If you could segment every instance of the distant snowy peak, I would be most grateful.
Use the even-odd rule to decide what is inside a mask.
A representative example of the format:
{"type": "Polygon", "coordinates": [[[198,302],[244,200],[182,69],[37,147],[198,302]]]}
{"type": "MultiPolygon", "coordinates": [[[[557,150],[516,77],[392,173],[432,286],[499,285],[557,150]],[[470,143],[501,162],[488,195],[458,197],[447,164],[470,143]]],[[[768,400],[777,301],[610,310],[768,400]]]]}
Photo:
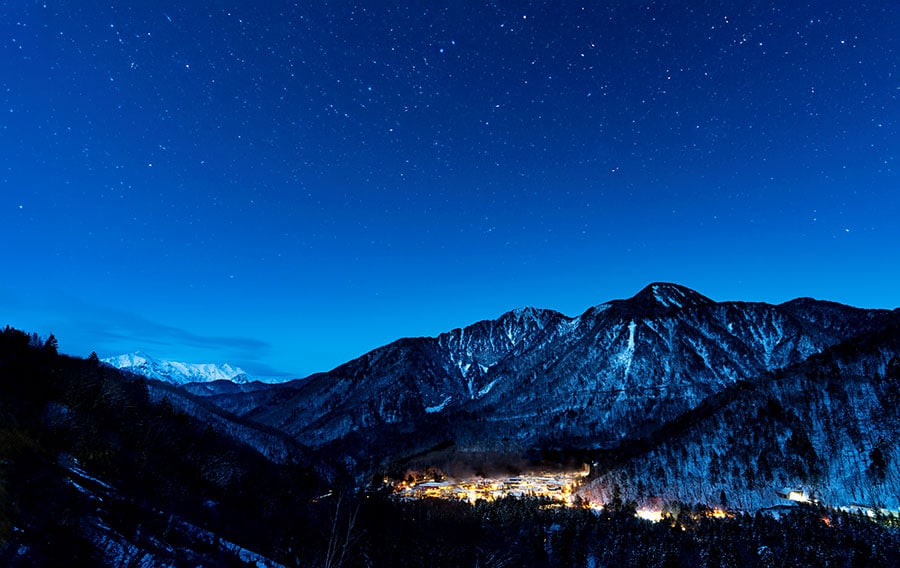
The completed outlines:
{"type": "Polygon", "coordinates": [[[242,369],[226,364],[197,364],[155,359],[143,353],[137,352],[103,359],[104,362],[114,367],[132,372],[146,377],[163,381],[178,385],[200,382],[204,383],[222,380],[240,384],[247,383],[253,380],[242,369]]]}

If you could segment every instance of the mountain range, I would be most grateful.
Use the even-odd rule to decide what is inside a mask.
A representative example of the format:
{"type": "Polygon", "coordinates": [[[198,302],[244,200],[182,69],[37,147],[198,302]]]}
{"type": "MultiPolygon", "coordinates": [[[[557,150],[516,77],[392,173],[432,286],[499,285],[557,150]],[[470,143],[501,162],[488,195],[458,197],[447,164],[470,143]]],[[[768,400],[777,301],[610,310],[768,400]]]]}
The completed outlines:
{"type": "Polygon", "coordinates": [[[900,310],[860,309],[805,297],[780,304],[718,302],[677,284],[653,283],[630,298],[601,303],[574,317],[550,310],[523,308],[433,337],[403,338],[321,374],[274,385],[252,380],[235,367],[163,362],[139,354],[100,361],[59,356],[56,341],[5,327],[0,338],[0,565],[96,564],[105,565],[331,565],[344,519],[347,539],[363,537],[353,565],[572,565],[614,549],[604,562],[630,554],[627,565],[658,565],[677,557],[685,565],[707,565],[692,550],[754,564],[778,554],[809,564],[858,561],[887,566],[900,548],[890,519],[877,515],[900,508],[900,310]],[[591,471],[577,493],[589,502],[608,505],[602,514],[584,509],[546,510],[541,502],[399,503],[378,490],[381,480],[405,478],[410,471],[455,473],[579,467],[587,462],[591,471]],[[634,523],[635,507],[674,512],[671,523],[656,529],[634,523]],[[826,505],[828,509],[740,515],[788,503],[786,495],[826,505]],[[357,505],[362,531],[353,533],[354,514],[341,497],[368,489],[357,505]],[[737,516],[732,521],[703,522],[709,507],[722,507],[737,516]],[[880,523],[850,519],[837,509],[868,510],[880,523]],[[519,555],[520,564],[478,554],[481,550],[519,555]],[[484,533],[484,539],[459,547],[467,535],[484,533]],[[415,556],[421,550],[441,550],[430,558],[415,556]],[[416,545],[404,546],[417,525],[416,545]]]}
{"type": "Polygon", "coordinates": [[[651,495],[690,500],[716,501],[742,487],[731,500],[749,508],[776,504],[773,485],[803,487],[841,502],[878,502],[897,507],[900,482],[894,468],[872,482],[873,451],[878,463],[895,464],[900,460],[897,445],[896,406],[890,407],[892,362],[899,354],[893,337],[900,311],[860,309],[805,297],[777,305],[742,302],[717,302],[681,285],[653,282],[631,298],[600,303],[574,318],[549,309],[523,308],[433,337],[400,339],[335,368],[300,381],[249,389],[186,388],[221,410],[250,423],[275,429],[361,474],[434,449],[451,447],[457,456],[480,452],[576,451],[606,466],[596,468],[590,491],[605,499],[612,489],[638,499],[651,495]],[[753,429],[749,440],[744,436],[746,424],[770,424],[768,429],[753,429]],[[752,472],[750,484],[736,481],[734,473],[746,478],[752,472]],[[837,351],[854,356],[846,362],[835,355],[837,351]],[[872,349],[872,336],[883,337],[872,349]]]}
{"type": "MultiPolygon", "coordinates": [[[[732,479],[735,473],[755,472],[756,490],[734,501],[751,508],[777,503],[772,486],[798,486],[845,501],[898,504],[900,481],[894,469],[875,485],[868,482],[873,450],[886,463],[898,463],[897,422],[871,415],[877,407],[893,418],[897,409],[884,399],[891,361],[900,354],[892,342],[900,311],[860,309],[805,297],[777,305],[742,302],[717,302],[677,284],[653,283],[628,299],[605,302],[573,318],[551,310],[524,308],[433,337],[400,339],[327,372],[300,381],[245,393],[212,394],[208,401],[251,422],[273,427],[326,454],[333,453],[358,473],[437,448],[452,447],[457,454],[480,452],[516,453],[532,450],[578,450],[613,468],[596,478],[630,489],[635,499],[647,494],[719,501],[727,489],[747,486],[732,479]],[[780,429],[753,432],[753,436],[770,435],[732,454],[746,427],[763,419],[746,409],[779,408],[780,429]],[[670,448],[690,442],[690,448],[678,450],[698,462],[688,465],[699,485],[679,488],[660,469],[681,480],[682,456],[670,448]],[[829,390],[822,375],[842,376],[836,395],[823,401],[813,396],[829,390]],[[803,467],[794,464],[790,436],[807,451],[803,467]],[[874,350],[854,346],[874,335],[886,337],[874,350]],[[636,466],[649,467],[637,446],[651,453],[657,468],[649,473],[636,466]],[[835,350],[852,353],[858,360],[835,364],[835,350]],[[729,476],[713,482],[708,474],[712,462],[729,476]],[[772,376],[792,377],[795,391],[773,381],[772,376]],[[678,423],[682,433],[677,439],[662,436],[678,423]],[[836,486],[850,480],[856,490],[842,492],[836,486]],[[838,471],[829,468],[832,463],[845,464],[838,471]],[[631,474],[642,483],[627,483],[631,474]]],[[[592,486],[597,495],[606,496],[598,481],[592,486]]]]}
{"type": "Polygon", "coordinates": [[[189,363],[156,358],[139,351],[133,353],[104,358],[102,362],[115,368],[147,378],[184,387],[188,391],[203,395],[223,393],[246,392],[262,388],[267,384],[286,383],[297,379],[281,375],[250,375],[240,368],[226,363],[189,363]]]}
{"type": "Polygon", "coordinates": [[[103,362],[119,369],[128,371],[149,378],[167,382],[178,385],[184,385],[190,383],[205,383],[217,381],[227,381],[238,384],[245,384],[255,380],[238,367],[233,367],[228,364],[197,364],[157,359],[141,352],[135,352],[102,359],[103,362]]]}

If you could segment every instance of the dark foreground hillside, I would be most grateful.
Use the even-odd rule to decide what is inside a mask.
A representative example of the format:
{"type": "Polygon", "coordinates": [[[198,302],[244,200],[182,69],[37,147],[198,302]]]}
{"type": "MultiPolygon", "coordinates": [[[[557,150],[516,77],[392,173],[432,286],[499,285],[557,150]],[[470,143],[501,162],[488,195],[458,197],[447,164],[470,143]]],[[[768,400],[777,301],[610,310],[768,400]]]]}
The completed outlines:
{"type": "Polygon", "coordinates": [[[54,338],[45,342],[14,329],[0,330],[0,543],[0,565],[47,566],[136,563],[140,565],[188,564],[229,565],[242,556],[251,561],[257,552],[286,561],[313,556],[319,537],[309,538],[317,512],[309,503],[322,489],[314,475],[303,465],[275,465],[251,448],[224,437],[165,403],[151,405],[144,382],[126,379],[120,372],[99,364],[96,359],[81,360],[57,355],[54,338]]]}
{"type": "Polygon", "coordinates": [[[707,517],[703,508],[686,508],[656,524],[634,517],[634,505],[615,500],[604,513],[578,508],[549,508],[547,501],[506,499],[473,505],[433,500],[400,503],[381,493],[367,494],[327,487],[306,464],[274,463],[252,448],[220,434],[164,401],[152,404],[145,383],[101,365],[93,358],[82,360],[57,355],[54,338],[46,341],[9,328],[0,331],[0,565],[9,566],[494,566],[784,566],[789,565],[892,566],[900,556],[900,534],[891,519],[869,519],[822,509],[798,508],[775,515],[761,513],[717,520],[707,517]]]}
{"type": "Polygon", "coordinates": [[[900,553],[900,528],[853,515],[809,507],[722,519],[709,517],[704,507],[687,507],[655,524],[635,517],[633,505],[619,503],[601,513],[579,508],[548,508],[546,502],[505,499],[491,503],[479,502],[474,507],[463,503],[436,501],[370,504],[360,510],[360,523],[367,528],[358,547],[375,566],[426,566],[443,567],[472,566],[573,567],[728,566],[896,566],[900,553]]]}

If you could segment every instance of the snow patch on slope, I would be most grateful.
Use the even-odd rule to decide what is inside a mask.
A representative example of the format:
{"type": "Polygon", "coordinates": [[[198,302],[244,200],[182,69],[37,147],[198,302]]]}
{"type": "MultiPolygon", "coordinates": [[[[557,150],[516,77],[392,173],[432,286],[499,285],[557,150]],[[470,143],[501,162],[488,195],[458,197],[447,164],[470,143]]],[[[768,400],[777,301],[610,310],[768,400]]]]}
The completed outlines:
{"type": "Polygon", "coordinates": [[[482,397],[488,394],[494,386],[500,379],[499,378],[492,381],[483,387],[478,391],[478,398],[482,397]]]}
{"type": "Polygon", "coordinates": [[[676,288],[672,288],[668,290],[669,294],[660,294],[660,288],[657,284],[652,287],[653,294],[657,301],[664,307],[674,306],[679,308],[683,307],[682,303],[674,297],[674,293],[678,293],[682,298],[685,294],[676,288]]]}
{"type": "Polygon", "coordinates": [[[452,396],[448,396],[439,404],[434,406],[426,407],[425,412],[429,414],[439,412],[445,408],[452,400],[452,396]]]}
{"type": "Polygon", "coordinates": [[[620,363],[625,369],[625,377],[627,377],[630,371],[634,357],[635,347],[635,339],[636,323],[632,319],[628,326],[629,335],[628,336],[626,348],[618,357],[620,363]]]}

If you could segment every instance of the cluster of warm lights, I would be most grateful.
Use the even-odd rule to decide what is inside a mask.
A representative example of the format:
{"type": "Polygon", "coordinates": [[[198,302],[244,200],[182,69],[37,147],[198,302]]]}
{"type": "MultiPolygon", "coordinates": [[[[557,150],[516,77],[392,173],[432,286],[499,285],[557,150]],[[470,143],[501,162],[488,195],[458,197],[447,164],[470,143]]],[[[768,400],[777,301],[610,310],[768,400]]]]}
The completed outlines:
{"type": "MultiPolygon", "coordinates": [[[[433,498],[466,501],[472,504],[479,500],[492,501],[506,497],[532,497],[549,499],[552,503],[548,506],[563,507],[577,506],[599,512],[606,508],[603,504],[576,497],[574,493],[588,472],[583,471],[552,474],[524,475],[500,478],[489,478],[477,477],[458,480],[422,481],[413,476],[411,482],[403,481],[394,484],[394,494],[402,499],[414,499],[433,498]]],[[[636,517],[653,522],[661,522],[667,513],[661,508],[642,507],[635,510],[636,517]]],[[[720,519],[733,518],[734,514],[717,507],[703,511],[689,514],[692,519],[703,517],[720,519]]],[[[857,512],[873,518],[879,510],[882,514],[895,515],[899,512],[857,505],[852,507],[840,507],[841,510],[857,512]]],[[[796,490],[785,490],[780,496],[789,500],[800,503],[819,503],[804,492],[796,490]]],[[[827,515],[821,517],[822,523],[831,528],[833,520],[827,515]]],[[[385,477],[385,484],[390,481],[385,477]]]]}
{"type": "MultiPolygon", "coordinates": [[[[654,522],[659,522],[664,518],[664,510],[656,509],[641,508],[636,510],[636,516],[643,519],[654,522]]],[[[721,519],[734,517],[734,515],[720,508],[715,508],[698,514],[705,517],[721,519]]],[[[697,515],[692,514],[695,519],[697,515]]]]}
{"type": "Polygon", "coordinates": [[[787,493],[787,499],[797,502],[804,503],[809,503],[816,502],[804,493],[800,491],[793,490],[787,493]]]}
{"type": "MultiPolygon", "coordinates": [[[[420,499],[431,498],[466,501],[474,504],[477,500],[492,501],[506,497],[532,497],[549,499],[557,506],[577,506],[597,511],[605,509],[603,504],[592,502],[582,498],[576,499],[574,492],[587,474],[587,470],[550,474],[546,473],[497,478],[473,477],[461,479],[445,479],[441,481],[421,481],[413,474],[410,481],[401,481],[394,484],[394,494],[401,499],[420,499]]],[[[653,522],[662,522],[665,512],[660,508],[638,508],[635,513],[637,517],[653,522]]],[[[721,508],[714,508],[699,514],[706,517],[721,519],[735,516],[721,508]]],[[[793,498],[803,495],[798,493],[793,498]]]]}
{"type": "Polygon", "coordinates": [[[661,522],[664,513],[660,510],[645,509],[643,508],[641,509],[637,509],[635,514],[639,518],[653,522],[661,522]]]}
{"type": "Polygon", "coordinates": [[[463,479],[414,483],[401,482],[395,485],[394,492],[400,499],[413,499],[432,498],[461,500],[473,503],[479,500],[491,501],[507,497],[529,497],[544,498],[569,505],[574,503],[574,491],[585,475],[584,471],[553,474],[525,475],[497,478],[472,477],[463,479]]]}

